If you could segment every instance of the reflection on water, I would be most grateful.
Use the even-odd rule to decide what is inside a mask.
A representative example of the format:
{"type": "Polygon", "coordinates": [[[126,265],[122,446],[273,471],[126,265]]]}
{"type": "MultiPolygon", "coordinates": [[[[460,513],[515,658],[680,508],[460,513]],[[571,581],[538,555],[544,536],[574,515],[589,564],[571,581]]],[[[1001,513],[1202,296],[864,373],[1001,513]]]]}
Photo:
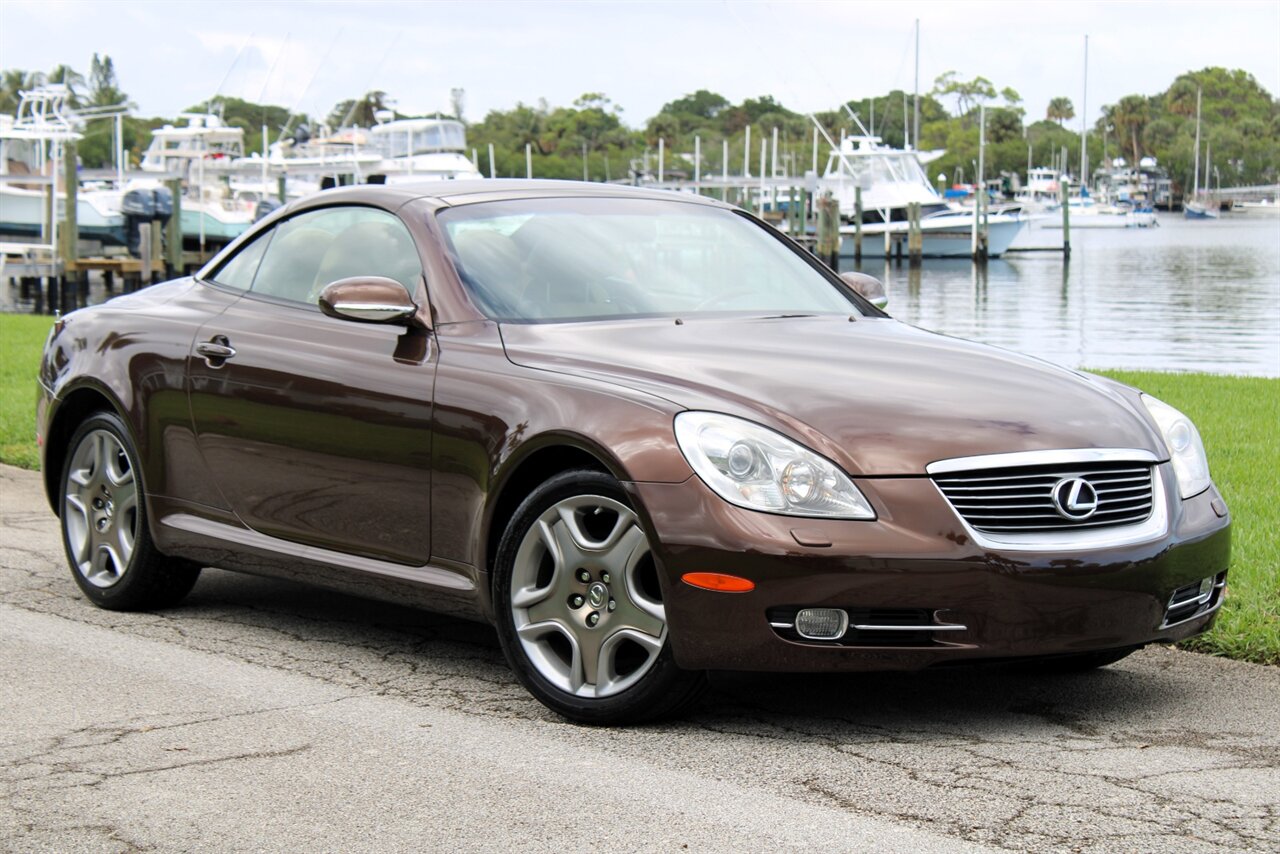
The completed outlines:
{"type": "MultiPolygon", "coordinates": [[[[1209,222],[1187,222],[1178,215],[1162,214],[1160,229],[1073,230],[1073,254],[1067,265],[1058,253],[1011,254],[979,268],[965,259],[926,261],[918,268],[876,260],[864,263],[862,270],[883,279],[890,293],[889,311],[900,320],[919,326],[1028,353],[1070,367],[1158,369],[1280,376],[1280,219],[1256,220],[1229,217],[1209,222]]],[[[33,300],[23,300],[19,286],[0,283],[0,311],[33,311],[33,300]]],[[[1019,238],[1018,245],[1043,246],[1061,243],[1061,231],[1032,229],[1019,238]]],[[[90,291],[90,302],[100,302],[109,296],[97,281],[90,291]]]]}
{"type": "MultiPolygon", "coordinates": [[[[1082,230],[1072,233],[1073,253],[1067,265],[1057,253],[1011,254],[980,268],[965,260],[929,260],[917,269],[875,261],[864,263],[862,270],[885,279],[890,295],[889,310],[896,318],[922,327],[1021,351],[1070,367],[1178,370],[1280,376],[1280,220],[1223,219],[1215,222],[1190,222],[1166,213],[1158,229],[1082,230]]],[[[1061,242],[1061,231],[1032,229],[1018,243],[1043,246],[1061,242]]]]}

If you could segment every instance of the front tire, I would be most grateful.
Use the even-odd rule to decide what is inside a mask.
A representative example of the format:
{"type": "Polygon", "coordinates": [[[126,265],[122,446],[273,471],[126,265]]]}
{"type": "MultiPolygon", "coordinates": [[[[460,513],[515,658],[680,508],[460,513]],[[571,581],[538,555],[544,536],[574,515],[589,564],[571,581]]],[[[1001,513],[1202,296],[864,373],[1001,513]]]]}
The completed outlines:
{"type": "Polygon", "coordinates": [[[543,704],[573,721],[591,724],[633,723],[673,714],[694,701],[705,683],[704,674],[679,670],[672,658],[658,573],[646,531],[617,481],[601,472],[577,470],[561,473],[538,487],[517,509],[502,537],[495,562],[494,598],[500,641],[509,663],[522,684],[543,704]]]}
{"type": "Polygon", "coordinates": [[[72,436],[62,469],[60,515],[63,544],[73,577],[86,597],[97,606],[110,610],[150,610],[171,607],[181,601],[196,583],[201,567],[188,561],[165,558],[154,546],[148,528],[141,472],[136,452],[123,422],[112,412],[97,412],[85,420],[72,436]]]}

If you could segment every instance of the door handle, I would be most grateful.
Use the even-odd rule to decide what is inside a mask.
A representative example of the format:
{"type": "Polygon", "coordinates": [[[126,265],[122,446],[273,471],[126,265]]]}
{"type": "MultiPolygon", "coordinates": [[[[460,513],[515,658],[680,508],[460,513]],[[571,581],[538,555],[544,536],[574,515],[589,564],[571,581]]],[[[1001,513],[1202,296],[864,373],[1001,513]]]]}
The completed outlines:
{"type": "Polygon", "coordinates": [[[219,335],[213,337],[210,341],[197,344],[196,352],[205,358],[210,367],[219,367],[222,363],[236,355],[236,350],[229,345],[229,340],[225,336],[219,335]]]}

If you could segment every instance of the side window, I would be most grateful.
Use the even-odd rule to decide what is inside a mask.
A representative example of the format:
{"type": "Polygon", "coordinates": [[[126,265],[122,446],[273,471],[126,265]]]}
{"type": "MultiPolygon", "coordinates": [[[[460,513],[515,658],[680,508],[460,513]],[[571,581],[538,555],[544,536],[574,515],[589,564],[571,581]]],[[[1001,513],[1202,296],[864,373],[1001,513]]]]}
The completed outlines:
{"type": "Polygon", "coordinates": [[[242,290],[249,290],[251,286],[274,230],[270,230],[243,247],[211,276],[211,280],[218,284],[242,290]]]}
{"type": "Polygon", "coordinates": [[[383,276],[399,282],[412,295],[422,274],[420,262],[409,231],[395,216],[380,210],[352,206],[332,208],[300,214],[278,226],[253,281],[252,292],[313,305],[324,287],[333,281],[354,276],[383,276]]]}

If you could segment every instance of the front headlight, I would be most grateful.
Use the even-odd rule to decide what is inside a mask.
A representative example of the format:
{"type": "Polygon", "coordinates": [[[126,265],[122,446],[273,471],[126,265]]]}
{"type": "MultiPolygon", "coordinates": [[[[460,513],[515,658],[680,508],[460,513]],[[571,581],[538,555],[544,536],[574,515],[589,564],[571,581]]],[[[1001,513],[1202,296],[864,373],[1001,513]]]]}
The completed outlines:
{"type": "Polygon", "coordinates": [[[875,513],[867,500],[847,476],[828,460],[774,431],[744,419],[711,412],[682,412],[675,417],[675,433],[682,452],[693,469],[710,488],[726,501],[745,508],[786,515],[849,519],[875,519],[875,513]]]}
{"type": "Polygon", "coordinates": [[[1189,418],[1179,411],[1150,395],[1142,394],[1142,401],[1159,428],[1167,447],[1178,483],[1181,497],[1185,499],[1201,493],[1210,486],[1211,482],[1207,460],[1202,441],[1196,428],[1189,418]]]}

